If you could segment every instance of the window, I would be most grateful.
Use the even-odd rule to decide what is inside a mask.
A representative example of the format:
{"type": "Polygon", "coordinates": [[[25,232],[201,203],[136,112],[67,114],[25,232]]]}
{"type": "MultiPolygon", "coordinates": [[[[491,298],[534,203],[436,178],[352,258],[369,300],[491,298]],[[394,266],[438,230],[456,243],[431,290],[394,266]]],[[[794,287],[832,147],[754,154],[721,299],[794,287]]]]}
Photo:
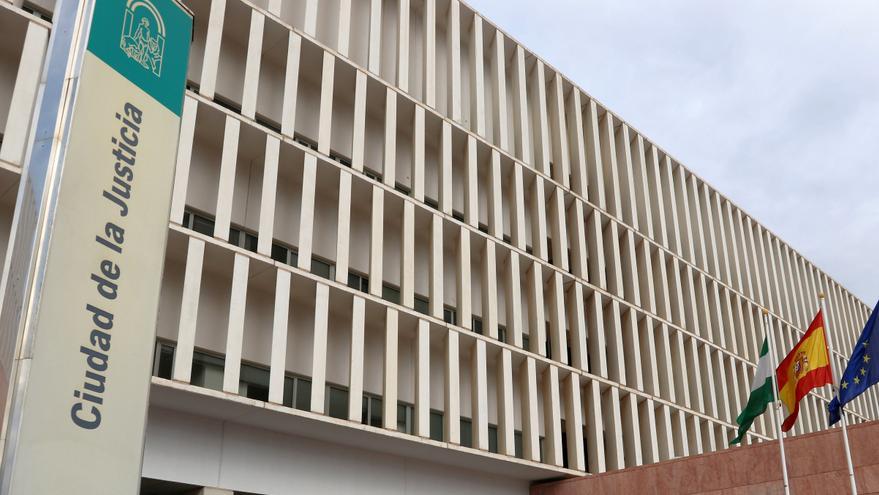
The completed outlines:
{"type": "Polygon", "coordinates": [[[184,211],[183,227],[208,236],[213,236],[214,232],[214,220],[204,215],[189,211],[184,211]]]}
{"type": "Polygon", "coordinates": [[[550,339],[551,332],[550,328],[550,324],[547,320],[545,323],[545,331],[546,339],[544,344],[545,346],[547,359],[553,359],[552,352],[552,347],[550,339]]]}
{"type": "Polygon", "coordinates": [[[445,322],[453,325],[457,325],[456,309],[450,306],[446,305],[443,312],[443,318],[445,322]]]}
{"type": "Polygon", "coordinates": [[[349,270],[347,286],[360,291],[364,293],[368,293],[369,289],[369,285],[368,276],[357,273],[349,270]]]}
{"type": "Polygon", "coordinates": [[[329,261],[313,256],[311,264],[311,272],[314,274],[333,281],[335,274],[335,267],[333,263],[329,261]]]}
{"type": "Polygon", "coordinates": [[[504,343],[507,343],[507,330],[505,326],[503,325],[498,325],[498,340],[504,343]]]}
{"type": "Polygon", "coordinates": [[[399,288],[388,284],[384,284],[382,288],[382,298],[387,301],[397,304],[400,304],[400,293],[399,288]]]}
{"type": "Polygon", "coordinates": [[[520,458],[524,458],[523,449],[523,441],[522,432],[517,429],[514,433],[514,451],[515,457],[520,458]]]}
{"type": "Polygon", "coordinates": [[[382,174],[371,169],[366,167],[364,167],[364,174],[369,178],[377,182],[382,182],[382,174]]]}
{"type": "Polygon", "coordinates": [[[269,370],[251,365],[242,363],[240,372],[239,389],[239,395],[253,399],[263,401],[268,401],[269,389],[269,370]]]}
{"type": "Polygon", "coordinates": [[[288,407],[293,407],[302,410],[310,410],[311,394],[311,380],[307,378],[289,375],[285,377],[284,388],[284,393],[283,404],[288,407]]]}
{"type": "Polygon", "coordinates": [[[430,410],[430,439],[438,441],[443,441],[444,437],[444,429],[443,412],[435,410],[430,410]]]}
{"type": "Polygon", "coordinates": [[[572,358],[572,354],[570,337],[570,333],[566,328],[566,332],[565,336],[566,340],[567,355],[568,361],[564,363],[570,365],[571,363],[572,358]]]}
{"type": "Polygon", "coordinates": [[[364,392],[362,402],[362,412],[361,423],[377,427],[383,427],[382,418],[383,413],[382,406],[382,398],[373,394],[365,393],[364,392]]]}
{"type": "Polygon", "coordinates": [[[22,9],[42,19],[51,23],[52,21],[52,15],[47,11],[37,6],[30,2],[24,2],[22,5],[22,9]]]}
{"type": "Polygon", "coordinates": [[[547,238],[547,259],[548,263],[553,264],[553,255],[552,242],[551,238],[547,238]]]}
{"type": "Polygon", "coordinates": [[[504,242],[508,244],[512,244],[511,236],[507,234],[503,234],[503,236],[502,237],[504,242]]]}
{"type": "Polygon", "coordinates": [[[479,222],[478,225],[478,230],[486,234],[489,234],[489,230],[488,225],[482,222],[479,222]]]}
{"type": "Polygon", "coordinates": [[[414,413],[414,406],[403,402],[398,402],[397,411],[397,431],[409,434],[413,434],[414,429],[413,428],[414,423],[413,419],[414,413]]]}
{"type": "Polygon", "coordinates": [[[429,315],[429,299],[423,296],[415,295],[414,300],[414,309],[422,314],[429,315]]]}
{"type": "Polygon", "coordinates": [[[460,437],[461,445],[467,447],[472,447],[472,421],[468,418],[460,417],[460,437]]]}
{"type": "Polygon", "coordinates": [[[241,106],[233,101],[222,96],[218,94],[215,94],[213,99],[215,103],[236,113],[241,113],[241,106]]]}
{"type": "Polygon", "coordinates": [[[526,350],[530,350],[530,336],[527,334],[523,334],[522,337],[522,348],[526,350]]]}
{"type": "Polygon", "coordinates": [[[255,119],[257,123],[266,127],[270,129],[279,134],[282,132],[282,128],[280,124],[273,120],[259,113],[256,112],[255,119]]]}
{"type": "Polygon", "coordinates": [[[488,424],[488,430],[489,452],[498,453],[498,429],[496,425],[488,424]]]}
{"type": "Polygon", "coordinates": [[[439,206],[438,201],[432,198],[425,196],[424,201],[426,205],[434,209],[439,210],[439,206]]]}
{"type": "Polygon", "coordinates": [[[328,385],[327,387],[326,408],[327,414],[332,417],[340,419],[347,419],[348,415],[348,391],[344,388],[333,385],[328,385]]]}
{"type": "Polygon", "coordinates": [[[294,141],[304,146],[313,150],[313,151],[317,151],[317,144],[313,141],[298,134],[294,135],[294,141]]]}
{"type": "Polygon", "coordinates": [[[272,246],[271,258],[275,260],[295,267],[298,263],[298,253],[296,248],[289,247],[275,242],[272,246]]]}
{"type": "Polygon", "coordinates": [[[170,379],[172,378],[173,363],[175,348],[173,344],[158,342],[155,350],[153,368],[153,375],[161,378],[170,379]]]}
{"type": "Polygon", "coordinates": [[[229,243],[236,246],[243,248],[252,252],[256,252],[257,250],[258,241],[257,236],[251,233],[243,231],[235,227],[231,227],[229,234],[229,243]]]}
{"type": "Polygon", "coordinates": [[[411,192],[411,188],[404,184],[398,181],[396,182],[395,183],[395,190],[399,191],[405,195],[409,196],[411,192]]]}
{"type": "Polygon", "coordinates": [[[561,419],[561,440],[562,460],[562,464],[564,468],[569,468],[569,462],[567,448],[567,438],[565,425],[565,421],[561,419]]]}
{"type": "Polygon", "coordinates": [[[330,154],[330,158],[349,168],[352,167],[352,163],[350,159],[338,153],[331,151],[330,154]]]}
{"type": "Polygon", "coordinates": [[[473,332],[482,335],[483,333],[483,328],[482,319],[479,317],[474,315],[471,319],[472,329],[473,332]]]}
{"type": "Polygon", "coordinates": [[[222,390],[224,370],[224,360],[225,359],[197,351],[193,355],[193,360],[191,378],[191,384],[198,386],[215,390],[222,390]]]}
{"type": "Polygon", "coordinates": [[[533,255],[533,250],[532,246],[528,245],[526,245],[526,253],[532,255],[533,255]]]}
{"type": "Polygon", "coordinates": [[[453,218],[462,222],[464,222],[465,218],[463,213],[457,210],[453,210],[452,213],[453,218]]]}

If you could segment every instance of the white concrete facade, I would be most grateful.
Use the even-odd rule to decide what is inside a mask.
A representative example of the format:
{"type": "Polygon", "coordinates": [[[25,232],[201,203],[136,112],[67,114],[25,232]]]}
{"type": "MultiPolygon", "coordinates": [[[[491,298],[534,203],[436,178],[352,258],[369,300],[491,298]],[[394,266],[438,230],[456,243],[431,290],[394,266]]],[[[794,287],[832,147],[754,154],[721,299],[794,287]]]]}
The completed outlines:
{"type": "MultiPolygon", "coordinates": [[[[779,348],[790,348],[817,310],[817,292],[828,294],[830,338],[841,370],[870,308],[688,169],[546,63],[459,0],[184,0],[195,14],[195,32],[184,111],[157,334],[156,366],[143,476],[197,486],[223,493],[374,493],[526,492],[528,480],[595,473],[726,448],[747,395],[763,333],[759,317],[762,306],[770,310],[779,348]]],[[[0,0],[0,186],[0,230],[5,251],[37,85],[51,25],[52,1],[0,0]]],[[[826,429],[827,390],[808,396],[794,433],[826,429]]],[[[849,406],[856,421],[879,418],[874,389],[849,406]]],[[[748,443],[775,437],[768,421],[759,420],[748,435],[748,443]]]]}

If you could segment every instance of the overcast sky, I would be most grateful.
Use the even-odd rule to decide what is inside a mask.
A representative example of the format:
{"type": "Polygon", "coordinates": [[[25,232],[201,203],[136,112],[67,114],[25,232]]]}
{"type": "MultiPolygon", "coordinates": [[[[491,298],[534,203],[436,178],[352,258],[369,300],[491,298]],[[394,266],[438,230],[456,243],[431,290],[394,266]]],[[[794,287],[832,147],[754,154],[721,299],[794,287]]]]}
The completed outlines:
{"type": "Polygon", "coordinates": [[[467,0],[469,4],[549,63],[708,182],[871,306],[879,297],[879,81],[879,1],[775,0],[706,1],[702,0],[623,1],[611,0],[467,0]]]}

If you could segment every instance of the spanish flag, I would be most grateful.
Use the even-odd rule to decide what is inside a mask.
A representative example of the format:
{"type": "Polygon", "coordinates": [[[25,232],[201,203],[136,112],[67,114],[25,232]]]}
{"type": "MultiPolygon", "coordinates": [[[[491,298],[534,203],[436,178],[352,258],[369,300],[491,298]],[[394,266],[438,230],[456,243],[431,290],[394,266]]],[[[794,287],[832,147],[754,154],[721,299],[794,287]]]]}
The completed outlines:
{"type": "Polygon", "coordinates": [[[798,416],[799,410],[799,402],[811,389],[832,383],[832,373],[822,313],[820,309],[804,335],[779,365],[776,371],[779,396],[785,408],[786,416],[781,429],[786,432],[792,428],[798,416]]]}

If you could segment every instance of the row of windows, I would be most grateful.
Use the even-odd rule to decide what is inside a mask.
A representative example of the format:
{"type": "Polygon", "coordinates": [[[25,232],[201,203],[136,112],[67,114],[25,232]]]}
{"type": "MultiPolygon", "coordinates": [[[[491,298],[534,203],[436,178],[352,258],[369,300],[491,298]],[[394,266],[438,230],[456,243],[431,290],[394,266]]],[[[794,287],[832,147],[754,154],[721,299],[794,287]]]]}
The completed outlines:
{"type": "MultiPolygon", "coordinates": [[[[186,209],[183,218],[183,227],[208,236],[214,236],[214,221],[206,214],[186,209]]],[[[257,234],[236,226],[231,226],[229,236],[229,243],[252,252],[257,252],[258,240],[257,234]]],[[[274,241],[272,245],[272,259],[296,267],[298,260],[298,249],[274,241]]],[[[313,255],[312,260],[311,273],[330,280],[335,280],[335,264],[331,261],[320,258],[313,255]]],[[[369,276],[349,269],[347,286],[365,293],[369,293],[369,276]]],[[[382,299],[395,304],[401,304],[401,295],[399,287],[386,283],[382,287],[382,299]]],[[[417,294],[414,297],[414,310],[429,316],[429,297],[417,294]]],[[[443,318],[446,323],[458,325],[457,309],[446,304],[443,309],[443,318]]],[[[471,321],[471,328],[476,334],[484,335],[482,318],[473,314],[471,321]]],[[[507,328],[503,325],[498,325],[498,340],[507,344],[507,328]]],[[[523,349],[529,349],[528,335],[523,335],[523,349]]],[[[547,353],[550,347],[547,339],[547,353]]]]}
{"type": "MultiPolygon", "coordinates": [[[[205,214],[187,210],[184,213],[183,226],[208,236],[214,236],[214,221],[205,214]]],[[[257,235],[244,229],[234,226],[230,228],[229,243],[253,252],[257,252],[257,235]]],[[[275,242],[272,246],[272,259],[293,266],[297,265],[298,258],[297,249],[275,242]]],[[[335,267],[334,262],[313,256],[311,271],[314,274],[330,280],[335,279],[335,267]]],[[[367,275],[349,269],[347,286],[365,293],[369,293],[369,279],[367,275]]],[[[385,283],[382,288],[382,299],[395,304],[401,304],[401,295],[398,287],[385,283]]],[[[429,297],[416,294],[414,298],[414,309],[424,315],[429,315],[429,297]]],[[[453,306],[445,305],[443,311],[443,318],[446,323],[458,325],[457,311],[453,306]]],[[[472,315],[471,326],[473,332],[484,336],[483,320],[478,315],[472,315]]],[[[508,343],[506,326],[498,324],[498,341],[508,343]]],[[[552,359],[551,351],[549,322],[546,322],[546,332],[547,338],[545,346],[548,359],[552,359]]],[[[530,350],[530,339],[527,333],[522,334],[522,349],[530,350]]],[[[569,335],[566,331],[568,357],[572,355],[570,347],[569,335]]]]}
{"type": "MultiPolygon", "coordinates": [[[[193,357],[191,380],[192,385],[219,391],[223,390],[224,358],[214,354],[195,350],[193,357]]],[[[257,365],[242,363],[240,373],[238,395],[252,399],[267,402],[269,398],[269,370],[257,365]]],[[[311,391],[311,379],[288,373],[284,380],[283,406],[310,411],[311,391]]],[[[327,415],[339,419],[348,419],[349,395],[347,387],[329,383],[326,387],[325,410],[327,415]]],[[[152,373],[159,378],[171,379],[176,345],[168,342],[157,342],[152,373]]],[[[362,400],[361,424],[383,428],[383,400],[381,396],[364,392],[362,400]]],[[[397,411],[397,431],[414,435],[414,405],[398,400],[397,411]]],[[[443,411],[430,409],[430,439],[440,441],[444,439],[443,411]]],[[[461,446],[473,447],[473,431],[471,418],[460,417],[460,432],[461,446]]],[[[498,453],[498,426],[488,424],[488,452],[498,453]]],[[[516,457],[523,458],[522,432],[517,429],[514,433],[514,449],[516,457]]],[[[544,437],[540,437],[541,462],[544,458],[544,437]]],[[[563,466],[567,467],[566,457],[563,466]]]]}

